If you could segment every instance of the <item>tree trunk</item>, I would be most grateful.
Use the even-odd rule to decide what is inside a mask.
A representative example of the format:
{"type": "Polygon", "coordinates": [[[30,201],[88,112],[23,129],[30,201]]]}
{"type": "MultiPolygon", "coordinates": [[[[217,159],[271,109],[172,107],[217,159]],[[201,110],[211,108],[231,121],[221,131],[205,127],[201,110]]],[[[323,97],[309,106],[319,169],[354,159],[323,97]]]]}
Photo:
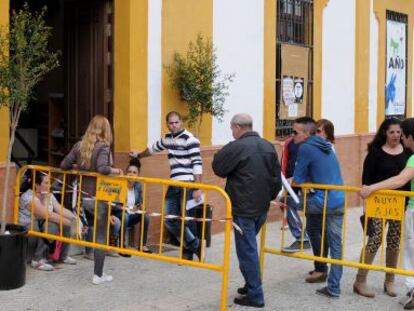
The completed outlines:
{"type": "Polygon", "coordinates": [[[1,222],[0,235],[4,235],[6,230],[7,205],[8,194],[9,180],[10,173],[11,159],[12,148],[14,143],[15,137],[16,123],[15,125],[14,122],[11,125],[11,135],[8,150],[6,162],[6,173],[4,181],[3,195],[2,212],[1,222]]]}
{"type": "Polygon", "coordinates": [[[199,116],[199,118],[197,128],[197,138],[201,139],[200,138],[201,124],[202,124],[203,114],[204,113],[202,109],[199,116]]]}

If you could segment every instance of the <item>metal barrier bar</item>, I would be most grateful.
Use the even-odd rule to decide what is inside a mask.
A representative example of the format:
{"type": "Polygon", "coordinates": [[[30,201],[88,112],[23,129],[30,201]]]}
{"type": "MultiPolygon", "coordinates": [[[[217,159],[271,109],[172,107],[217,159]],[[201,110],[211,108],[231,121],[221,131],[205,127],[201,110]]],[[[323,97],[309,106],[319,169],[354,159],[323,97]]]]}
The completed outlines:
{"type": "Polygon", "coordinates": [[[206,206],[207,198],[207,193],[203,193],[204,199],[203,207],[202,222],[202,227],[201,231],[202,231],[200,243],[201,244],[200,247],[201,251],[200,252],[201,259],[199,260],[203,261],[204,257],[204,249],[205,231],[205,222],[207,210],[206,211],[207,205],[206,206]]]}
{"type": "MultiPolygon", "coordinates": [[[[347,218],[347,214],[348,202],[346,192],[344,194],[344,215],[342,233],[342,241],[346,241],[346,230],[347,218]]],[[[343,260],[345,252],[345,243],[342,243],[342,247],[341,258],[343,260]]]]}
{"type": "MultiPolygon", "coordinates": [[[[367,210],[364,221],[363,240],[361,251],[360,262],[355,262],[345,259],[347,222],[348,194],[351,192],[359,192],[361,188],[357,187],[324,185],[320,184],[311,184],[308,183],[299,185],[295,184],[293,186],[303,188],[303,214],[306,215],[307,189],[318,189],[324,191],[324,201],[321,214],[322,222],[322,229],[321,252],[318,256],[307,254],[303,251],[303,243],[305,227],[302,220],[302,244],[299,252],[293,253],[287,253],[282,251],[284,244],[285,236],[283,230],[281,236],[281,244],[280,249],[276,249],[266,246],[266,225],[263,226],[262,230],[260,246],[260,264],[262,274],[264,267],[264,253],[280,255],[295,258],[323,262],[333,264],[386,272],[409,276],[414,276],[414,271],[402,269],[403,248],[401,243],[404,243],[404,224],[405,216],[404,212],[398,214],[400,218],[393,218],[387,214],[379,214],[377,219],[381,220],[382,235],[381,236],[381,252],[380,265],[374,264],[365,264],[365,257],[367,242],[368,218],[375,217],[368,215],[367,210]],[[342,235],[342,253],[340,259],[336,259],[323,257],[324,238],[326,234],[327,203],[329,190],[344,191],[344,208],[342,228],[341,227],[342,235]],[[386,266],[385,255],[386,223],[391,221],[398,221],[401,227],[399,263],[396,268],[386,266]]],[[[414,196],[414,192],[394,190],[381,190],[372,195],[385,195],[395,197],[401,197],[414,196]]],[[[398,211],[402,210],[402,205],[399,205],[398,211]]],[[[285,208],[285,218],[287,213],[287,208],[285,208]]],[[[372,215],[372,206],[371,208],[371,215],[372,215]]]]}
{"type": "MultiPolygon", "coordinates": [[[[123,244],[124,237],[125,211],[125,204],[122,204],[122,215],[120,235],[121,247],[110,245],[109,241],[111,213],[113,201],[99,201],[108,203],[108,209],[106,217],[106,223],[102,223],[101,213],[98,218],[98,198],[90,194],[88,198],[94,201],[93,234],[92,242],[83,241],[79,235],[82,198],[86,194],[82,189],[83,177],[98,177],[102,175],[90,172],[72,171],[64,171],[59,169],[34,165],[27,165],[19,170],[16,182],[15,214],[14,221],[18,224],[20,185],[22,174],[27,170],[48,172],[51,181],[56,174],[62,174],[63,178],[59,181],[62,185],[60,192],[62,196],[58,222],[61,230],[60,234],[49,234],[46,224],[45,232],[34,230],[33,224],[35,217],[34,209],[35,189],[33,182],[33,192],[31,208],[31,224],[28,235],[55,240],[78,245],[110,251],[120,252],[126,254],[204,269],[222,273],[221,302],[221,310],[226,310],[226,304],[229,268],[230,238],[232,220],[230,199],[223,189],[213,185],[209,185],[152,178],[125,176],[109,177],[115,180],[128,180],[143,183],[143,201],[141,215],[141,232],[139,250],[125,248],[123,244]],[[225,229],[225,236],[222,263],[208,263],[203,260],[193,261],[183,259],[184,239],[184,233],[186,221],[197,221],[202,221],[201,244],[201,252],[200,257],[204,258],[203,244],[205,238],[206,222],[219,221],[224,223],[225,229]],[[143,238],[145,219],[147,213],[146,188],[148,184],[158,185],[162,186],[160,233],[160,247],[158,253],[143,253],[143,238]],[[67,174],[77,176],[79,180],[76,201],[76,233],[75,238],[63,236],[64,219],[63,205],[67,184],[67,174]],[[181,221],[180,253],[178,257],[164,256],[163,251],[164,223],[168,216],[173,216],[174,221],[181,221]],[[187,217],[186,208],[186,200],[187,188],[203,190],[204,198],[202,218],[187,217]],[[165,215],[165,198],[167,186],[183,187],[183,197],[180,215],[165,215]],[[206,219],[207,207],[207,191],[214,191],[222,196],[225,202],[226,216],[222,219],[206,219]],[[96,243],[98,226],[105,225],[107,230],[106,235],[106,243],[96,243]]],[[[48,201],[47,206],[53,201],[49,182],[47,197],[48,201]]],[[[47,222],[49,216],[46,213],[47,222]]]]}
{"type": "Polygon", "coordinates": [[[183,189],[183,190],[181,206],[181,218],[182,216],[181,224],[180,241],[180,256],[181,260],[183,258],[184,240],[185,223],[186,207],[186,188],[183,189]]]}
{"type": "Polygon", "coordinates": [[[141,252],[143,249],[144,232],[146,211],[146,183],[144,183],[143,186],[143,197],[142,208],[143,214],[141,214],[141,220],[140,235],[140,239],[139,248],[141,252]]]}
{"type": "Polygon", "coordinates": [[[162,194],[161,213],[161,219],[160,223],[162,224],[160,230],[160,235],[159,248],[159,252],[160,256],[162,254],[163,246],[163,239],[164,229],[165,215],[165,201],[166,189],[166,185],[162,185],[162,194]]]}
{"type": "Polygon", "coordinates": [[[65,193],[66,181],[66,174],[63,174],[62,191],[60,206],[60,221],[59,225],[60,231],[60,236],[63,236],[63,214],[65,193]]]}
{"type": "MultiPolygon", "coordinates": [[[[78,187],[77,194],[78,195],[77,202],[77,211],[76,216],[77,214],[79,219],[80,214],[81,196],[81,191],[82,187],[83,177],[84,176],[80,175],[79,180],[79,182],[77,186],[78,187]]],[[[79,242],[80,238],[80,234],[79,236],[80,228],[80,220],[77,220],[77,239],[79,242]]]]}

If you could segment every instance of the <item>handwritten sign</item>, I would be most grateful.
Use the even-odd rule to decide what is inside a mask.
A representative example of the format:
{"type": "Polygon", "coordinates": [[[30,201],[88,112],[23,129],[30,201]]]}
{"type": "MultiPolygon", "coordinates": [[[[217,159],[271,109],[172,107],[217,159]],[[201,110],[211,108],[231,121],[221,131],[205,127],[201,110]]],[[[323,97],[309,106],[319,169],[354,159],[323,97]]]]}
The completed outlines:
{"type": "Polygon", "coordinates": [[[404,214],[405,202],[405,196],[375,195],[369,196],[366,202],[367,203],[366,208],[366,213],[368,217],[395,220],[402,220],[404,214]]]}
{"type": "Polygon", "coordinates": [[[126,200],[127,186],[127,181],[115,178],[98,176],[97,179],[96,192],[96,196],[97,200],[112,202],[118,202],[124,204],[126,200]]]}

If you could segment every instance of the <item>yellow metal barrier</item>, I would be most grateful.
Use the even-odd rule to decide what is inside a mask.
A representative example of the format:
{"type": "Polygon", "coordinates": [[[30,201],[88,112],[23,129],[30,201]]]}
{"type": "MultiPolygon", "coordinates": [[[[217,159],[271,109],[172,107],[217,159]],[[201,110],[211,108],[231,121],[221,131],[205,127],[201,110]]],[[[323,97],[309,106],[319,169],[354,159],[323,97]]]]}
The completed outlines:
{"type": "MultiPolygon", "coordinates": [[[[366,199],[366,204],[364,230],[360,232],[363,234],[363,244],[361,247],[361,261],[352,261],[344,259],[346,256],[346,239],[348,215],[347,211],[348,207],[348,197],[349,193],[359,193],[360,187],[342,186],[336,186],[317,184],[300,184],[293,186],[302,188],[303,198],[302,231],[300,251],[294,253],[282,252],[285,245],[285,233],[282,229],[281,237],[280,248],[273,248],[266,246],[266,224],[262,227],[260,249],[260,263],[262,276],[264,271],[264,259],[265,253],[280,255],[296,258],[322,262],[333,264],[386,272],[409,276],[414,276],[414,271],[402,269],[402,265],[403,249],[402,245],[404,236],[405,198],[410,196],[414,196],[414,192],[391,190],[384,190],[376,192],[366,199]],[[326,231],[326,219],[327,195],[329,190],[334,190],[343,191],[345,196],[342,230],[342,248],[341,259],[328,258],[323,256],[324,242],[326,231]],[[325,194],[325,198],[322,215],[321,253],[318,257],[304,252],[304,242],[306,206],[306,202],[307,194],[310,189],[317,189],[324,190],[325,194]],[[399,260],[396,268],[386,267],[384,262],[385,236],[386,232],[385,228],[387,220],[395,220],[400,221],[401,225],[400,246],[399,260]],[[375,218],[382,219],[382,229],[380,259],[380,264],[368,264],[364,263],[367,236],[368,218],[375,218]]],[[[284,217],[286,217],[286,195],[284,201],[284,217]]],[[[353,254],[360,258],[360,254],[353,254]]]]}
{"type": "MultiPolygon", "coordinates": [[[[14,215],[14,223],[19,223],[19,200],[21,193],[20,186],[24,173],[29,170],[33,172],[39,171],[48,176],[50,181],[46,193],[46,206],[49,206],[51,199],[51,182],[58,182],[61,186],[61,195],[59,217],[60,234],[56,235],[48,233],[49,213],[45,215],[45,232],[34,230],[35,195],[32,195],[31,208],[31,219],[27,234],[48,239],[57,240],[68,243],[122,253],[146,258],[216,271],[222,273],[221,304],[221,310],[226,310],[226,304],[229,268],[230,237],[232,222],[230,199],[223,189],[217,186],[160,179],[154,178],[123,176],[104,176],[94,173],[75,171],[65,171],[51,167],[32,165],[22,167],[19,171],[16,179],[14,215]],[[80,235],[80,218],[76,216],[76,236],[63,236],[65,194],[73,191],[73,186],[69,184],[68,179],[76,179],[78,186],[77,192],[75,214],[80,216],[82,208],[82,198],[87,195],[94,199],[94,219],[93,242],[84,241],[80,235]],[[127,248],[123,246],[124,236],[126,186],[128,181],[138,182],[142,184],[143,202],[140,214],[142,215],[139,246],[138,250],[127,248]],[[208,263],[204,261],[204,242],[206,227],[206,222],[219,221],[225,224],[225,238],[223,252],[223,259],[221,263],[208,263]],[[200,238],[201,248],[200,262],[183,259],[185,221],[202,221],[202,234],[200,238]],[[179,257],[166,256],[163,252],[164,222],[168,218],[177,220],[181,222],[179,257]],[[159,251],[155,253],[147,253],[143,252],[144,215],[161,217],[160,226],[159,251]],[[187,217],[185,213],[186,191],[192,188],[203,190],[204,200],[202,218],[187,217]],[[165,195],[167,186],[183,187],[183,203],[181,215],[165,215],[165,195]],[[224,219],[217,220],[206,218],[207,202],[207,191],[213,191],[221,195],[225,202],[226,208],[226,215],[224,219]],[[119,247],[109,245],[110,220],[112,206],[116,204],[122,207],[121,231],[119,239],[121,243],[119,247]],[[98,201],[107,203],[109,207],[106,221],[107,229],[106,244],[96,242],[98,201]],[[148,185],[158,185],[162,187],[161,213],[149,213],[146,208],[147,202],[146,194],[148,185]],[[84,178],[96,177],[96,193],[89,194],[82,190],[84,178]]],[[[32,190],[35,194],[35,182],[36,174],[33,174],[33,185],[32,190]]]]}

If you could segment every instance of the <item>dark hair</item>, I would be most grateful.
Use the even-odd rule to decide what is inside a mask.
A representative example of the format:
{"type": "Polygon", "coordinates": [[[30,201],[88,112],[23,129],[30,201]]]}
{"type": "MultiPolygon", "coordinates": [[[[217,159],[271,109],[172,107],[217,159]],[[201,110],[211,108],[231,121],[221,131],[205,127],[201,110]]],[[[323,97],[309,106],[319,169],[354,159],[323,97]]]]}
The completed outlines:
{"type": "Polygon", "coordinates": [[[138,171],[139,172],[140,172],[141,164],[140,160],[137,158],[131,158],[131,159],[128,165],[127,169],[128,171],[129,167],[133,166],[137,167],[138,171]]]}
{"type": "Polygon", "coordinates": [[[170,117],[174,115],[178,117],[180,121],[181,120],[182,120],[181,114],[179,112],[175,111],[169,111],[171,112],[167,113],[166,118],[166,122],[168,123],[170,117]]]}
{"type": "Polygon", "coordinates": [[[334,127],[333,123],[329,120],[325,119],[321,119],[316,122],[316,126],[317,128],[321,126],[326,134],[327,138],[327,140],[333,144],[335,143],[334,131],[334,127]]]}
{"type": "Polygon", "coordinates": [[[300,117],[294,120],[294,123],[301,124],[303,125],[304,129],[304,131],[309,133],[310,135],[314,135],[316,132],[316,128],[315,121],[313,118],[305,116],[306,117],[300,117]]]}
{"type": "Polygon", "coordinates": [[[404,136],[408,138],[410,135],[414,140],[414,118],[407,118],[400,124],[403,132],[404,136]]]}
{"type": "MultiPolygon", "coordinates": [[[[393,125],[400,125],[403,130],[402,125],[400,120],[396,118],[392,117],[391,118],[387,118],[382,122],[375,135],[373,139],[369,144],[368,142],[368,152],[379,150],[386,142],[386,133],[389,128],[393,125]]],[[[414,138],[414,127],[413,129],[413,133],[412,134],[414,138]]],[[[406,135],[404,130],[403,129],[405,136],[406,135]]]]}
{"type": "Polygon", "coordinates": [[[35,178],[35,183],[36,185],[40,185],[43,181],[46,176],[48,176],[49,175],[45,172],[41,171],[36,171],[35,170],[34,175],[32,170],[27,170],[23,178],[23,181],[20,187],[20,190],[22,193],[27,191],[28,189],[32,189],[33,187],[33,180],[34,182],[33,174],[35,178]]]}

